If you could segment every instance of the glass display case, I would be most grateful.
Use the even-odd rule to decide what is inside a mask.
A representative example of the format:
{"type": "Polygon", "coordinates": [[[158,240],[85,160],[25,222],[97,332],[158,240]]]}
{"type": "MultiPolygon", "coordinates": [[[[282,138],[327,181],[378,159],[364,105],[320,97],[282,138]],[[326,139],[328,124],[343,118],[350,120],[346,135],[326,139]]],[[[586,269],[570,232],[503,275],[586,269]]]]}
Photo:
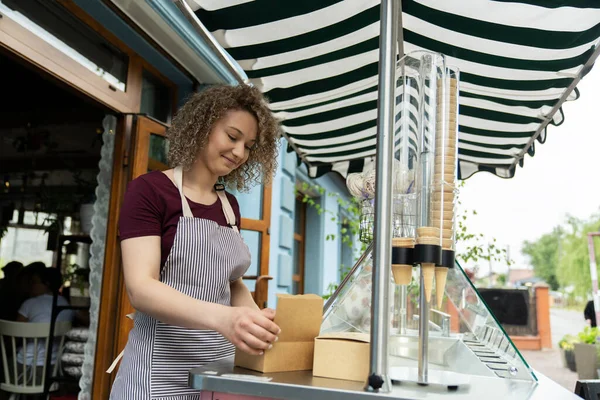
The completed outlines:
{"type": "MultiPolygon", "coordinates": [[[[441,307],[431,308],[429,324],[429,345],[428,356],[430,372],[439,371],[448,371],[469,375],[476,375],[504,379],[512,379],[535,382],[537,378],[487,306],[458,263],[454,268],[449,268],[441,307]]],[[[321,334],[339,332],[370,332],[371,308],[371,289],[372,249],[368,249],[353,269],[351,274],[326,305],[322,325],[321,334]]],[[[405,332],[400,332],[401,308],[394,305],[401,304],[398,298],[402,294],[399,286],[390,281],[394,298],[390,303],[390,317],[389,362],[392,375],[396,367],[417,368],[418,348],[419,290],[418,279],[413,279],[408,286],[406,305],[406,318],[407,324],[405,332]]],[[[419,273],[416,268],[413,274],[419,273]]]]}

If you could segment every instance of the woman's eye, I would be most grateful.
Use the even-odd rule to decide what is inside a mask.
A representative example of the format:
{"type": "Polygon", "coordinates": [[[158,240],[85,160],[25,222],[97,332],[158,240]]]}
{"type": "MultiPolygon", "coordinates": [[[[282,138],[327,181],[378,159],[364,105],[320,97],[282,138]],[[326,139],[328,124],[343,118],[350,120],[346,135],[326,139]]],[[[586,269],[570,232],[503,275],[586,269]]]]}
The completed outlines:
{"type": "Polygon", "coordinates": [[[228,135],[231,141],[235,142],[237,139],[234,137],[230,135],[228,135]]]}

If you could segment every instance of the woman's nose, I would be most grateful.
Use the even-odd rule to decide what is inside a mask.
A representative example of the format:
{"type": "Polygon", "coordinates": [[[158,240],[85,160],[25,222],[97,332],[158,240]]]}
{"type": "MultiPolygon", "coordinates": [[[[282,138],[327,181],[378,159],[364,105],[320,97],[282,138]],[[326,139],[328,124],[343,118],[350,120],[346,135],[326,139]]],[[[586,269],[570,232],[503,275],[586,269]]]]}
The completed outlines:
{"type": "Polygon", "coordinates": [[[238,141],[235,145],[233,150],[233,154],[238,158],[241,159],[244,157],[245,151],[245,145],[242,141],[238,141]]]}

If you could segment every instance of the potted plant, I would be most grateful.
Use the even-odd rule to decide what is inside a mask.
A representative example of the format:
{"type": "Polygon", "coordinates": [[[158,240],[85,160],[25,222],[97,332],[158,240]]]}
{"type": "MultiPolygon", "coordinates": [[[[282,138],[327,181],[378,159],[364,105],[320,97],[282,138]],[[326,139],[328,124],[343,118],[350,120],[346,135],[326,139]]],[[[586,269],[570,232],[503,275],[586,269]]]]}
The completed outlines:
{"type": "Polygon", "coordinates": [[[596,342],[597,343],[598,332],[597,328],[586,327],[583,331],[578,334],[579,343],[574,343],[575,364],[579,379],[598,379],[597,367],[598,361],[596,342]]]}
{"type": "Polygon", "coordinates": [[[65,282],[69,282],[71,305],[77,305],[88,306],[90,301],[89,296],[89,269],[80,267],[78,264],[71,264],[67,269],[65,275],[65,282]]]}
{"type": "Polygon", "coordinates": [[[567,334],[560,340],[558,344],[560,349],[563,363],[563,366],[576,373],[576,367],[574,351],[574,344],[579,342],[578,336],[567,334]]]}

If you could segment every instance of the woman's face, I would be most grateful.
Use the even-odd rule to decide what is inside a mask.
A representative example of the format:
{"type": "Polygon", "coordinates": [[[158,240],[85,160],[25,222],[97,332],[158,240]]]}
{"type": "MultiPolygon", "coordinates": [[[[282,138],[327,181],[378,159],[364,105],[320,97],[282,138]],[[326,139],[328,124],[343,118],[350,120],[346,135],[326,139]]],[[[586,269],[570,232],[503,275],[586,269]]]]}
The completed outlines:
{"type": "Polygon", "coordinates": [[[214,124],[209,135],[207,144],[199,152],[197,161],[207,168],[211,174],[217,177],[226,176],[234,170],[242,165],[247,161],[250,150],[255,144],[257,139],[258,125],[256,118],[247,111],[237,110],[232,110],[214,124]]]}

